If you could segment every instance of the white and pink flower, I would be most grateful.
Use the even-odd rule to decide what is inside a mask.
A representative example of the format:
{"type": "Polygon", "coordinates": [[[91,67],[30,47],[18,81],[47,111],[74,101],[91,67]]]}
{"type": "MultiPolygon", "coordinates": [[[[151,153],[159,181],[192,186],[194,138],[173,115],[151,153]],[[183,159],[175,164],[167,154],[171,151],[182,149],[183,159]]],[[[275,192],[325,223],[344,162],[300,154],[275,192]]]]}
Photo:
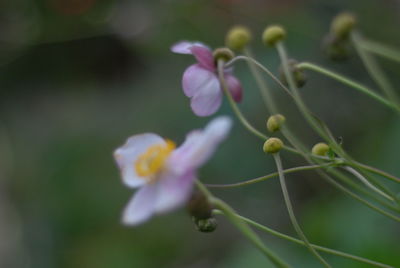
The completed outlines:
{"type": "MultiPolygon", "coordinates": [[[[208,116],[216,112],[219,108],[222,102],[223,92],[216,72],[217,72],[212,52],[209,47],[199,42],[194,42],[182,41],[175,44],[170,48],[172,52],[180,54],[192,54],[196,58],[197,63],[190,66],[186,69],[183,75],[182,82],[183,90],[186,96],[190,98],[191,102],[191,107],[194,113],[199,116],[208,116]]],[[[236,102],[240,102],[242,98],[242,89],[240,81],[232,75],[232,68],[227,68],[224,75],[229,90],[233,98],[236,102]]]]}
{"type": "Polygon", "coordinates": [[[226,137],[231,127],[232,121],[227,117],[218,117],[210,122],[203,130],[194,130],[188,134],[183,144],[176,149],[172,141],[164,139],[156,134],[148,133],[133,136],[129,138],[125,144],[114,152],[114,156],[120,169],[123,182],[129,187],[134,188],[140,188],[126,207],[123,213],[123,223],[129,225],[136,225],[146,221],[154,214],[163,213],[170,211],[184,204],[190,196],[196,176],[197,169],[203,165],[212,155],[218,146],[226,137]]]}

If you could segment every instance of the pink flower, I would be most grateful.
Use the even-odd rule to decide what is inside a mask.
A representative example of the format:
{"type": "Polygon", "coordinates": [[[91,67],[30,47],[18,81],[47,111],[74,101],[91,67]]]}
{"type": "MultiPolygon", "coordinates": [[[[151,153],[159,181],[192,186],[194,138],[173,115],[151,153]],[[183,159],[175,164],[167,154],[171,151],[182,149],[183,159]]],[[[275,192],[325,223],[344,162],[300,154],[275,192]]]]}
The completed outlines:
{"type": "Polygon", "coordinates": [[[173,142],[165,139],[153,133],[147,133],[133,136],[129,138],[125,144],[114,152],[114,156],[120,169],[123,182],[129,187],[134,188],[140,188],[126,207],[123,213],[123,223],[130,225],[136,225],[146,221],[154,214],[167,212],[185,203],[189,197],[193,187],[193,183],[196,178],[196,171],[201,166],[211,157],[219,143],[225,139],[230,129],[232,123],[229,117],[218,117],[210,122],[204,130],[194,130],[188,134],[183,144],[176,149],[173,142]]]}
{"type": "MultiPolygon", "coordinates": [[[[219,108],[222,102],[223,92],[216,72],[216,68],[211,50],[203,44],[198,42],[192,42],[182,41],[175,44],[171,47],[171,51],[180,54],[192,54],[197,59],[197,63],[188,67],[183,74],[182,82],[183,90],[186,96],[190,98],[191,102],[191,107],[194,113],[199,116],[208,116],[216,112],[219,108]]],[[[242,98],[242,88],[238,79],[232,75],[232,68],[230,68],[225,70],[225,79],[229,90],[236,102],[240,102],[242,98]]]]}

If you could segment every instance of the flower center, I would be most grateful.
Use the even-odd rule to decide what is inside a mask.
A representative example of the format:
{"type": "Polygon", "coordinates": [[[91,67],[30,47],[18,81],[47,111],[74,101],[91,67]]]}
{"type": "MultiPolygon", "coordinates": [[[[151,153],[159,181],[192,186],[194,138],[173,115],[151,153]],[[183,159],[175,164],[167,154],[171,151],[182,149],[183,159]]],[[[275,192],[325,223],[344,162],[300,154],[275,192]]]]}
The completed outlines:
{"type": "Polygon", "coordinates": [[[170,154],[175,148],[175,143],[167,139],[165,145],[155,145],[148,148],[145,152],[140,155],[134,164],[135,166],[136,173],[140,176],[146,177],[155,174],[160,171],[163,167],[167,158],[170,154]]]}

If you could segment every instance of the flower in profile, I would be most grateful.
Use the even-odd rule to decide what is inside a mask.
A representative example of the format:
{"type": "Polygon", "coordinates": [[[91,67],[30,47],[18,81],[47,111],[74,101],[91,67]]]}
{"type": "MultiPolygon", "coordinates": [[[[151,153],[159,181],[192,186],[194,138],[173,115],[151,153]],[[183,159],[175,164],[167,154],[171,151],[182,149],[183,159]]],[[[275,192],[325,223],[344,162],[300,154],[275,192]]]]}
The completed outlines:
{"type": "MultiPolygon", "coordinates": [[[[216,112],[219,108],[222,102],[223,93],[217,74],[217,70],[212,52],[209,47],[199,42],[194,42],[182,41],[175,44],[171,47],[171,51],[180,54],[192,54],[196,58],[197,63],[190,66],[184,72],[182,80],[182,84],[185,95],[191,99],[191,107],[194,113],[199,116],[208,116],[216,112]]],[[[226,68],[224,71],[224,75],[228,89],[236,102],[240,102],[242,98],[242,89],[241,84],[237,78],[232,75],[232,68],[226,68]]]]}
{"type": "Polygon", "coordinates": [[[196,171],[200,167],[210,158],[218,146],[226,137],[231,127],[232,121],[227,117],[218,117],[210,122],[203,130],[194,130],[188,134],[183,144],[177,148],[172,141],[164,139],[156,134],[148,133],[132,136],[127,141],[123,146],[115,150],[114,155],[116,161],[120,169],[123,182],[129,187],[134,188],[140,188],[126,207],[123,213],[123,223],[129,225],[137,225],[148,220],[153,214],[164,213],[170,211],[185,203],[190,196],[193,187],[193,183],[196,178],[196,171]]]}

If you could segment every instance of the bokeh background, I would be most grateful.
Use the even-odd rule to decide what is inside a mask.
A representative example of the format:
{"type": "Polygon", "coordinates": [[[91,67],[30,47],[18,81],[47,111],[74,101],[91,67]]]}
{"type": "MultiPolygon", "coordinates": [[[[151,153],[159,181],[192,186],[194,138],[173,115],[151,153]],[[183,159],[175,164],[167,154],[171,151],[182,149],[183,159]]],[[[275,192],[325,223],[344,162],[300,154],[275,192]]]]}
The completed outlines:
{"type": "MultiPolygon", "coordinates": [[[[321,51],[321,40],[328,30],[332,17],[345,9],[358,15],[360,30],[367,36],[400,48],[400,1],[390,0],[329,1],[305,0],[262,1],[258,0],[163,0],[159,1],[131,0],[7,0],[0,3],[0,267],[54,268],[104,268],[203,267],[234,268],[270,267],[268,261],[223,218],[219,218],[219,228],[212,234],[199,233],[184,209],[158,217],[139,227],[129,228],[120,224],[121,211],[134,192],[121,183],[111,152],[131,135],[144,132],[155,132],[181,143],[188,131],[205,125],[210,118],[198,118],[191,112],[188,100],[182,93],[180,81],[183,70],[194,61],[191,56],[174,55],[168,50],[172,43],[183,39],[199,40],[213,47],[223,46],[225,32],[234,24],[245,24],[255,33],[252,47],[257,59],[276,73],[279,64],[275,50],[262,46],[259,36],[266,25],[276,23],[284,25],[288,31],[287,46],[291,55],[299,60],[313,61],[345,74],[372,87],[376,87],[368,76],[358,57],[353,53],[348,61],[339,63],[329,61],[321,51]]],[[[338,192],[311,171],[287,176],[296,212],[307,235],[313,242],[400,267],[400,234],[398,225],[338,192]]],[[[393,112],[353,90],[327,78],[309,72],[309,80],[302,93],[307,103],[331,128],[336,136],[342,138],[345,148],[357,159],[399,175],[400,123],[393,112]]],[[[213,158],[199,173],[201,180],[207,183],[228,183],[259,176],[276,171],[271,157],[263,155],[262,144],[236,121],[232,133],[213,158]]],[[[272,180],[239,189],[213,190],[216,194],[233,206],[242,214],[286,233],[294,235],[283,202],[278,180],[272,180]]],[[[267,112],[260,98],[256,85],[245,64],[239,63],[235,71],[244,86],[243,112],[260,129],[264,129],[267,112]]],[[[260,234],[266,244],[295,267],[320,267],[306,249],[264,234],[260,234]]],[[[304,123],[288,97],[267,78],[274,91],[274,97],[290,125],[309,146],[320,141],[304,123]]],[[[393,83],[400,86],[400,66],[385,60],[380,60],[393,83]]],[[[336,257],[325,256],[336,267],[369,267],[361,264],[336,257]]],[[[302,164],[301,160],[284,153],[283,163],[286,168],[302,164]]],[[[218,114],[232,114],[225,102],[218,114]]]]}

